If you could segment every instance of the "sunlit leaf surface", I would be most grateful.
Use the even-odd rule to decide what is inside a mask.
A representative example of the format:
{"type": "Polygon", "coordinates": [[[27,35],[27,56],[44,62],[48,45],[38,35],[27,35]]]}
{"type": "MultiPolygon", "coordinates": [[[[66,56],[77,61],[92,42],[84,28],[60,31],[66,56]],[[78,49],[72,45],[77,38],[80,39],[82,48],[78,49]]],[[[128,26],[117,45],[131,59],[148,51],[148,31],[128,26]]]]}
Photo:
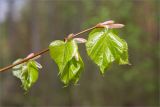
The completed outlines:
{"type": "Polygon", "coordinates": [[[116,61],[117,62],[120,64],[129,64],[128,59],[128,47],[126,42],[115,34],[112,30],[109,30],[105,28],[97,28],[93,30],[92,30],[90,34],[89,35],[88,41],[86,43],[86,49],[89,56],[100,68],[101,74],[105,74],[104,73],[112,62],[116,61]]]}
{"type": "Polygon", "coordinates": [[[78,82],[80,75],[82,71],[84,65],[82,60],[79,54],[77,44],[75,41],[76,40],[70,40],[65,42],[58,40],[56,40],[51,43],[49,47],[51,58],[55,61],[59,68],[59,75],[62,82],[66,85],[67,85],[71,82],[73,82],[75,84],[78,82]]]}

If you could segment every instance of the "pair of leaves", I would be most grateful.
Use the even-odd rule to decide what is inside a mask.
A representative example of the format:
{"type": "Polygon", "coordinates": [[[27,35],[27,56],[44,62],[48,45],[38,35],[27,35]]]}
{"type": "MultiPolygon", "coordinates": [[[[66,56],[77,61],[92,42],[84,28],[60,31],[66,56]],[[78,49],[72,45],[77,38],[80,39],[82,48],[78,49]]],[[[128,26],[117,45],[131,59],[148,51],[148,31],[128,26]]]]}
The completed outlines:
{"type": "Polygon", "coordinates": [[[55,61],[59,68],[59,75],[61,79],[62,82],[66,85],[67,85],[71,82],[73,82],[75,84],[78,82],[80,75],[83,69],[83,67],[84,65],[82,60],[79,54],[78,49],[77,42],[73,39],[69,39],[71,40],[67,40],[66,42],[58,40],[52,42],[49,47],[51,58],[55,61]]]}
{"type": "MultiPolygon", "coordinates": [[[[38,68],[42,68],[42,66],[37,62],[33,60],[30,60],[26,62],[18,65],[14,67],[13,68],[12,72],[14,76],[15,76],[21,80],[22,84],[22,86],[26,92],[37,80],[38,78],[38,68]]],[[[16,60],[13,64],[18,62],[22,60],[23,59],[20,59],[16,60]]]]}
{"type": "Polygon", "coordinates": [[[87,52],[89,56],[100,68],[101,74],[105,74],[104,73],[109,66],[109,65],[115,61],[119,63],[117,64],[129,64],[128,57],[128,47],[126,42],[122,39],[117,36],[113,31],[106,28],[97,28],[93,30],[92,30],[90,34],[89,35],[88,42],[87,40],[86,46],[87,52]]]}
{"type": "MultiPolygon", "coordinates": [[[[127,44],[124,40],[119,38],[112,30],[108,30],[107,28],[97,28],[93,30],[92,30],[90,34],[89,33],[89,38],[87,42],[86,43],[86,49],[89,56],[100,68],[101,74],[105,74],[104,73],[110,65],[112,63],[115,61],[119,63],[117,64],[129,64],[128,57],[128,48],[127,44]]],[[[77,83],[78,81],[83,68],[83,62],[79,54],[76,39],[71,39],[67,41],[66,42],[58,40],[52,42],[49,47],[50,51],[51,58],[55,61],[59,68],[59,75],[62,82],[66,85],[68,85],[70,82],[77,83]]]]}

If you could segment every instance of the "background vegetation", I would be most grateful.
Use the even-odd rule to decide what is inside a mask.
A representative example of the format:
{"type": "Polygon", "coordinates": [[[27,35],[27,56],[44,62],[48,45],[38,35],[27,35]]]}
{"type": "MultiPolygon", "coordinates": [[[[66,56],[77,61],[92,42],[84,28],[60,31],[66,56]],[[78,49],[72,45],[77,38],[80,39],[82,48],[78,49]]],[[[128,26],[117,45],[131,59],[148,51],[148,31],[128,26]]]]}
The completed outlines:
{"type": "MultiPolygon", "coordinates": [[[[72,86],[64,88],[57,75],[58,69],[54,62],[49,57],[48,53],[44,55],[39,61],[43,66],[43,68],[40,72],[38,81],[26,95],[20,86],[21,84],[19,80],[12,76],[11,70],[5,72],[0,74],[0,106],[4,107],[11,106],[19,107],[34,106],[88,106],[129,106],[133,107],[140,106],[146,106],[157,107],[159,103],[159,70],[158,63],[159,59],[158,46],[159,45],[158,30],[158,6],[159,8],[158,0],[29,0],[1,0],[1,3],[6,2],[8,9],[5,20],[0,22],[0,67],[2,67],[12,63],[16,59],[21,57],[22,58],[32,52],[36,52],[44,48],[48,47],[49,43],[57,39],[62,39],[71,33],[75,33],[101,22],[111,19],[115,20],[115,21],[126,25],[123,29],[117,30],[120,34],[121,38],[123,38],[127,41],[129,48],[129,58],[132,65],[130,66],[122,66],[114,65],[106,72],[103,78],[99,73],[98,68],[87,56],[84,45],[80,45],[80,49],[79,49],[85,64],[85,70],[82,75],[78,86],[72,86]],[[21,7],[20,11],[16,9],[21,7]]],[[[87,38],[87,33],[80,36],[87,38]]],[[[1,12],[4,11],[2,8],[4,4],[1,4],[1,12]]]]}

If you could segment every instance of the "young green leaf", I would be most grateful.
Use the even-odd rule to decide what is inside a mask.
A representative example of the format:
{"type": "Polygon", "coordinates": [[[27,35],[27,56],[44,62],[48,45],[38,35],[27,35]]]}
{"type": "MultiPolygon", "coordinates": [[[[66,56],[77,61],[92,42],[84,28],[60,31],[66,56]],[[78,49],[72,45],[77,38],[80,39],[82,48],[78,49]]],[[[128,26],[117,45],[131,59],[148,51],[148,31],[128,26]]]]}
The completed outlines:
{"type": "MultiPolygon", "coordinates": [[[[22,84],[22,87],[25,88],[23,89],[27,91],[37,80],[38,78],[38,68],[42,67],[39,63],[33,60],[28,60],[30,61],[21,64],[14,67],[13,68],[12,72],[14,76],[15,76],[21,80],[22,84]]],[[[23,59],[19,59],[14,62],[15,63],[16,63],[22,60],[23,59]]]]}
{"type": "Polygon", "coordinates": [[[104,74],[105,71],[109,66],[112,62],[116,61],[120,64],[129,64],[128,59],[128,47],[126,42],[120,38],[111,30],[109,30],[105,28],[97,28],[93,30],[92,30],[90,34],[89,35],[88,41],[86,42],[86,46],[87,52],[89,56],[100,68],[101,74],[104,74]]]}
{"type": "Polygon", "coordinates": [[[65,85],[67,85],[71,82],[74,82],[72,83],[77,84],[78,81],[80,77],[81,72],[83,71],[84,65],[82,60],[80,56],[79,55],[78,53],[78,59],[77,61],[76,57],[74,57],[68,62],[63,71],[60,75],[60,77],[62,81],[65,85]]]}
{"type": "Polygon", "coordinates": [[[72,39],[73,40],[68,40],[65,42],[58,40],[52,42],[49,47],[50,53],[51,58],[55,61],[59,68],[59,75],[61,79],[62,82],[66,85],[67,85],[71,82],[75,83],[75,85],[78,81],[83,68],[83,62],[78,52],[78,47],[76,41],[72,39]]]}

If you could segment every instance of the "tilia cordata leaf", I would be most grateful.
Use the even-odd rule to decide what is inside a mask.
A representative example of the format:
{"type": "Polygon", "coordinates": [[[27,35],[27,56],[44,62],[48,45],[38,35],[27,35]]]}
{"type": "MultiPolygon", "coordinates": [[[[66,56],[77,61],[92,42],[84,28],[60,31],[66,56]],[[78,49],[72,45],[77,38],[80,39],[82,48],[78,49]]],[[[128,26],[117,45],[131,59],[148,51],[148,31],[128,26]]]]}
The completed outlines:
{"type": "MultiPolygon", "coordinates": [[[[42,66],[37,62],[33,60],[28,60],[30,61],[25,62],[14,67],[13,67],[12,71],[13,75],[20,79],[22,83],[22,86],[26,92],[37,80],[38,78],[38,68],[42,68],[42,66]]],[[[19,59],[17,60],[13,63],[14,64],[22,60],[23,59],[19,59]]]]}
{"type": "Polygon", "coordinates": [[[115,34],[112,30],[105,28],[96,28],[89,33],[89,37],[87,42],[86,43],[86,49],[89,56],[100,68],[101,74],[105,74],[104,73],[110,65],[111,63],[115,61],[119,63],[117,64],[129,64],[128,57],[128,47],[126,42],[115,34]]]}
{"type": "Polygon", "coordinates": [[[51,58],[53,59],[58,66],[59,70],[59,75],[61,80],[66,86],[71,82],[75,84],[78,82],[80,75],[83,69],[83,67],[84,65],[82,60],[80,56],[78,51],[78,47],[76,41],[73,39],[72,39],[65,41],[66,42],[59,40],[54,41],[50,44],[49,49],[51,58]]]}

